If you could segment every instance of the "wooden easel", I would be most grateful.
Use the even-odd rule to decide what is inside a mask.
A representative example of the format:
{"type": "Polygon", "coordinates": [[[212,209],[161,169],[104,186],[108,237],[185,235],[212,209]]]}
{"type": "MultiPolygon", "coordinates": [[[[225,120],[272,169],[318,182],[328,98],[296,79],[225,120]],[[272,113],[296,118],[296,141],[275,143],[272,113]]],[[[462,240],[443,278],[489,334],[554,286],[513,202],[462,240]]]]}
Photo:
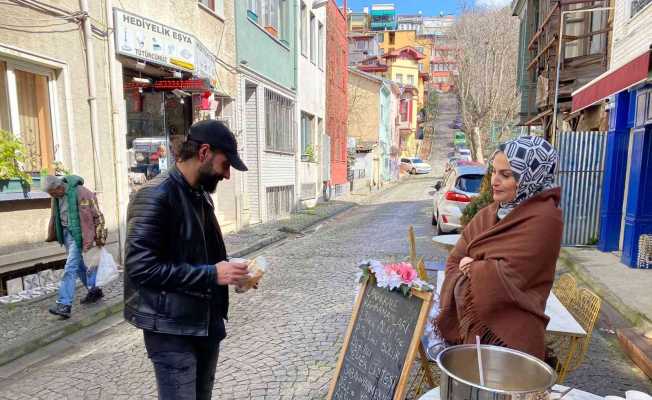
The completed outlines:
{"type": "MultiPolygon", "coordinates": [[[[417,259],[416,248],[416,238],[414,228],[411,224],[408,230],[409,258],[411,263],[416,269],[418,273],[419,279],[427,281],[427,273],[425,268],[424,257],[417,259]]],[[[422,343],[419,343],[419,358],[421,366],[425,373],[425,377],[429,385],[434,388],[436,380],[431,370],[426,351],[422,343]]]]}

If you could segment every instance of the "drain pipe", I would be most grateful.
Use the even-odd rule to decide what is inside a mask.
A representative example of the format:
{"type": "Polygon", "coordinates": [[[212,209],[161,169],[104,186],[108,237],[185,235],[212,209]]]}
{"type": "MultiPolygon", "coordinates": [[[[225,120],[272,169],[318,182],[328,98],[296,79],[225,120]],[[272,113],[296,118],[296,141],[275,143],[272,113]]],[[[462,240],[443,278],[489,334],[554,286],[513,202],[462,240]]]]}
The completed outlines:
{"type": "Polygon", "coordinates": [[[94,160],[94,188],[96,192],[102,192],[102,182],[100,168],[100,163],[98,121],[97,107],[96,88],[96,79],[94,63],[94,51],[88,0],[80,0],[80,5],[83,16],[83,22],[84,44],[86,52],[87,79],[88,81],[88,102],[90,109],[90,123],[94,160]]]}
{"type": "Polygon", "coordinates": [[[116,217],[118,226],[119,244],[119,254],[120,262],[124,263],[123,257],[124,253],[124,246],[126,238],[126,216],[129,197],[128,192],[129,185],[127,175],[128,168],[126,158],[126,141],[124,121],[122,114],[122,90],[121,66],[116,60],[115,40],[114,31],[114,18],[112,0],[105,0],[105,10],[107,23],[108,61],[111,119],[112,124],[111,128],[113,141],[114,168],[114,172],[116,183],[115,195],[116,199],[116,217]]]}

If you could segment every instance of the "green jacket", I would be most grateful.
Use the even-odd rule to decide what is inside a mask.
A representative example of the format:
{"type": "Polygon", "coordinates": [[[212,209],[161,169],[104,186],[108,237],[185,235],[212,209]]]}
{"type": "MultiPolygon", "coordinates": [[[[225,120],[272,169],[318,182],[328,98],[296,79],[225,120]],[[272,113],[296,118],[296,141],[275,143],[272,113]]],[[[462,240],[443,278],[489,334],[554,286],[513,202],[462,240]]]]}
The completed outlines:
{"type": "MultiPolygon", "coordinates": [[[[86,251],[95,245],[105,245],[107,234],[105,227],[104,218],[99,208],[95,194],[83,186],[84,181],[81,177],[74,175],[68,175],[62,179],[66,185],[66,190],[65,194],[68,205],[68,230],[76,243],[82,251],[86,251]]],[[[47,241],[56,241],[63,245],[65,244],[58,201],[52,198],[52,213],[47,241]]]]}

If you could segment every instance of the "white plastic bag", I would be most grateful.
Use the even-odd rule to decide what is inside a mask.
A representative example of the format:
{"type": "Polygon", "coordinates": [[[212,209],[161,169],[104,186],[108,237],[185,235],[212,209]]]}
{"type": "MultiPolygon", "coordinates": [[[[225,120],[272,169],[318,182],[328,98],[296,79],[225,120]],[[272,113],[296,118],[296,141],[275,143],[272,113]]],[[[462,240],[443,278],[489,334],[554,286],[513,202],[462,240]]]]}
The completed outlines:
{"type": "Polygon", "coordinates": [[[100,254],[99,262],[98,267],[96,279],[96,286],[101,287],[105,286],[113,280],[118,277],[118,272],[117,267],[114,261],[112,255],[105,249],[107,248],[102,247],[100,254]]]}

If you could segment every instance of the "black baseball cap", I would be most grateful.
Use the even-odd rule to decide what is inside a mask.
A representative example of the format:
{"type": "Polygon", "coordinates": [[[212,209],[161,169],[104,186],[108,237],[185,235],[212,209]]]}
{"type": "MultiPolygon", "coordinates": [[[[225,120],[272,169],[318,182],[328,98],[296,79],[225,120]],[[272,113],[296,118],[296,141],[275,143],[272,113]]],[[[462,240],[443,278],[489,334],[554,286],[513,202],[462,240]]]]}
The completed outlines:
{"type": "Polygon", "coordinates": [[[211,148],[219,150],[225,153],[231,165],[234,168],[240,171],[247,171],[248,169],[240,157],[237,150],[237,142],[235,136],[225,124],[216,120],[205,120],[194,123],[190,128],[189,134],[187,139],[203,144],[209,144],[211,148]]]}

